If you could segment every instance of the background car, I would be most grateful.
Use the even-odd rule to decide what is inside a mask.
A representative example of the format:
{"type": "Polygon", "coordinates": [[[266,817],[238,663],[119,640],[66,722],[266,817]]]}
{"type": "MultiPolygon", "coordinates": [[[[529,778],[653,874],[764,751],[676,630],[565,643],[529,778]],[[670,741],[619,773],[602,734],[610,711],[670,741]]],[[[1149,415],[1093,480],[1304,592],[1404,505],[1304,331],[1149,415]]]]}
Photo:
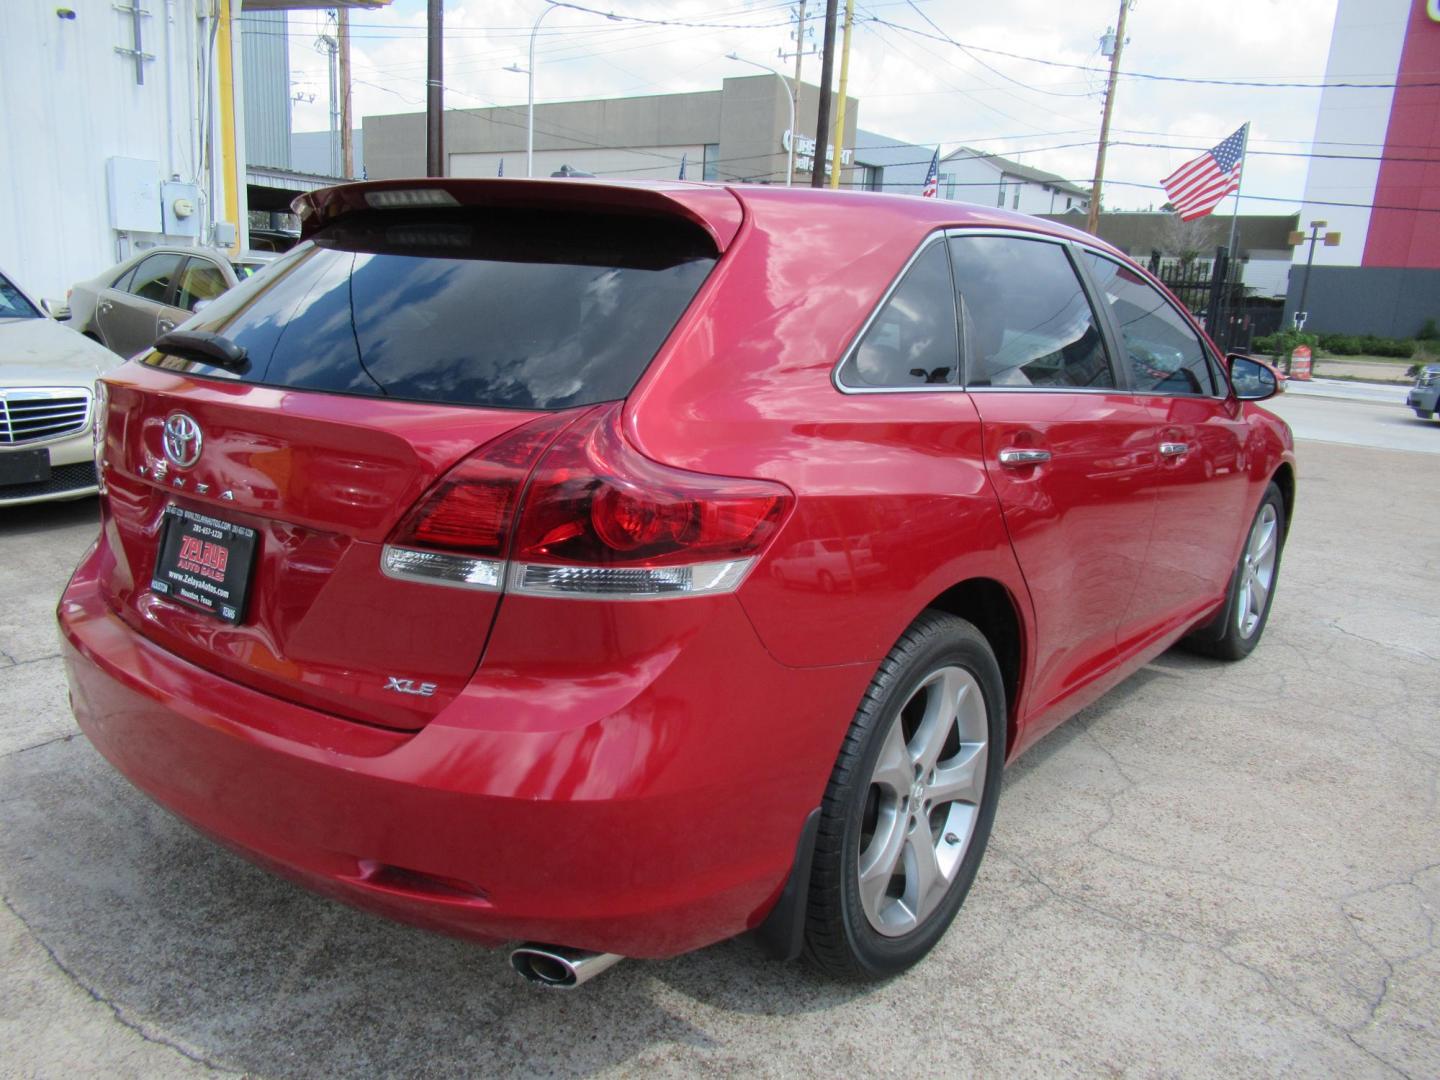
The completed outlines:
{"type": "Polygon", "coordinates": [[[1440,364],[1427,364],[1422,366],[1407,397],[1407,403],[1422,420],[1440,415],[1440,364]]]}
{"type": "Polygon", "coordinates": [[[159,247],[146,249],[88,281],[77,283],[67,295],[68,324],[124,358],[151,346],[157,337],[188,319],[191,315],[264,267],[275,255],[257,251],[233,260],[226,253],[197,248],[159,247]]]}
{"type": "Polygon", "coordinates": [[[1237,661],[1257,646],[1270,612],[1295,490],[1293,442],[1286,424],[1256,404],[1277,390],[1267,367],[1220,355],[1176,299],[1117,249],[1070,227],[947,200],[760,186],[439,179],[345,185],[302,197],[306,241],[109,377],[101,535],[72,578],[58,609],[76,718],[95,747],[145,792],[201,829],[333,897],[482,942],[527,941],[511,962],[536,981],[572,986],[621,957],[666,957],[752,930],[777,957],[801,954],[835,978],[884,978],[923,958],[955,918],[981,862],[1007,762],[1172,644],[1237,661]],[[1164,371],[1126,360],[1163,355],[1164,371]]]}
{"type": "Polygon", "coordinates": [[[85,497],[97,491],[91,430],[95,381],[119,362],[113,354],[45,314],[40,305],[0,271],[0,506],[85,497]]]}

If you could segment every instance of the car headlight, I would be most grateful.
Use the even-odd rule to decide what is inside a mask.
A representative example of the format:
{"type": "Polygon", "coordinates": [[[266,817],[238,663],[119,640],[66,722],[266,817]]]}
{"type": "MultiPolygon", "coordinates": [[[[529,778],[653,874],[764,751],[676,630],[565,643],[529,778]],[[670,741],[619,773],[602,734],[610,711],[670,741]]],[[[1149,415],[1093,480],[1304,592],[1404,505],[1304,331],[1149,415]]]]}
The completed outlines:
{"type": "Polygon", "coordinates": [[[92,422],[93,452],[97,481],[101,492],[105,492],[105,463],[103,458],[108,418],[108,385],[102,380],[97,380],[94,385],[92,407],[92,422]]]}

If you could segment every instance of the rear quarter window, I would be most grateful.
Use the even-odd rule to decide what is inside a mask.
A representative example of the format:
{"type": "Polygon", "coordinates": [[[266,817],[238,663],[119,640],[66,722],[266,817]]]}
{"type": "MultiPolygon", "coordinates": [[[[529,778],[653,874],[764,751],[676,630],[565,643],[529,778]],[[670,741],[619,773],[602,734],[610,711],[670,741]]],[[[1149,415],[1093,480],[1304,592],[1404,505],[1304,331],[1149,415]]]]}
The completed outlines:
{"type": "Polygon", "coordinates": [[[649,364],[713,267],[717,255],[709,235],[687,221],[556,212],[461,210],[419,213],[376,212],[342,219],[215,302],[186,328],[220,332],[247,350],[250,367],[241,375],[154,352],[144,362],[199,374],[293,388],[441,403],[524,409],[558,409],[623,398],[649,364]]]}

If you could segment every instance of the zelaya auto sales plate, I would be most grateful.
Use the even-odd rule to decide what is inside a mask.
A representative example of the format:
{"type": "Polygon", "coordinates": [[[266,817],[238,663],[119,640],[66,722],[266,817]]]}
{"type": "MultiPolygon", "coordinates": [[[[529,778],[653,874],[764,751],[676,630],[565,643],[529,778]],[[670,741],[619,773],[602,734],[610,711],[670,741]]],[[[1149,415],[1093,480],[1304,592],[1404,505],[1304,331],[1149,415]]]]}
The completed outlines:
{"type": "Polygon", "coordinates": [[[154,591],[236,625],[243,620],[258,536],[253,529],[172,505],[166,508],[167,519],[151,587],[154,591]]]}

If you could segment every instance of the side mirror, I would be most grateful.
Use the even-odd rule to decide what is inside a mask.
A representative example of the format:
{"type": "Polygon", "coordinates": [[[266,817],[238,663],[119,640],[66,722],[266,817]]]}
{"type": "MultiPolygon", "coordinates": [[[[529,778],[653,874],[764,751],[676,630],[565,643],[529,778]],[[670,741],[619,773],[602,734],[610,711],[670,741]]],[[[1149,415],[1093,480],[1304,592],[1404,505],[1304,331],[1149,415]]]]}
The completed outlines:
{"type": "Polygon", "coordinates": [[[1231,381],[1238,398],[1243,401],[1264,401],[1282,392],[1282,386],[1274,368],[1244,355],[1233,354],[1228,357],[1231,381]]]}
{"type": "Polygon", "coordinates": [[[70,314],[68,306],[60,302],[45,298],[41,298],[41,306],[45,313],[53,319],[60,320],[68,319],[70,314]]]}
{"type": "Polygon", "coordinates": [[[211,299],[200,298],[194,301],[190,309],[192,313],[199,313],[213,302],[211,299]]]}

